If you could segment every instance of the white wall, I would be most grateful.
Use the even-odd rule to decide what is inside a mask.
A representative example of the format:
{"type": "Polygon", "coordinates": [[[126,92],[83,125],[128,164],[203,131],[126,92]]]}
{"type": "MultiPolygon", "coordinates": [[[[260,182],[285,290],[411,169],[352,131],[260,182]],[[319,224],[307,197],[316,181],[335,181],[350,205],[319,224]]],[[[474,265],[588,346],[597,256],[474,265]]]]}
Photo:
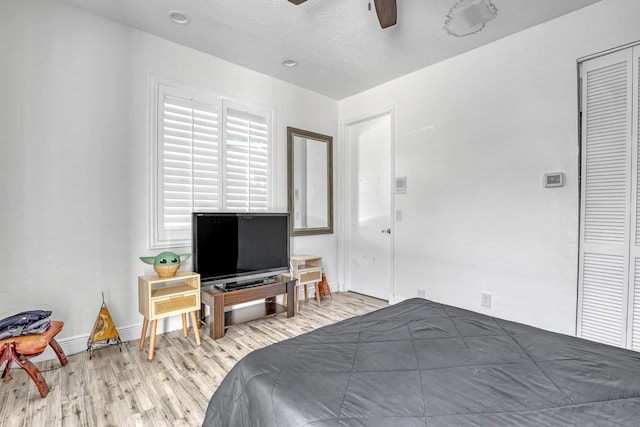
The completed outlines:
{"type": "MultiPolygon", "coordinates": [[[[0,257],[3,266],[0,284],[0,317],[33,308],[49,309],[66,324],[60,337],[82,349],[97,315],[103,293],[120,334],[135,337],[142,321],[137,309],[136,276],[152,271],[137,258],[154,252],[147,250],[149,211],[149,75],[154,74],[205,88],[236,99],[273,105],[277,108],[277,206],[286,210],[286,125],[335,136],[334,155],[338,152],[338,123],[395,105],[396,175],[408,177],[408,194],[396,197],[396,208],[403,210],[403,221],[395,224],[395,297],[412,297],[422,287],[431,299],[479,310],[481,290],[493,293],[492,314],[564,332],[574,333],[577,285],[578,173],[576,58],[640,39],[640,3],[633,0],[608,0],[338,102],[204,54],[54,2],[9,0],[0,21],[0,257]],[[563,170],[567,175],[567,187],[543,190],[540,179],[545,172],[563,170]]],[[[292,253],[323,254],[329,282],[337,281],[336,234],[293,238],[292,253]]]]}
{"type": "MultiPolygon", "coordinates": [[[[130,339],[138,336],[142,319],[137,310],[137,275],[153,273],[138,257],[159,252],[148,250],[149,208],[149,78],[153,74],[210,90],[238,100],[271,105],[277,107],[276,202],[279,211],[287,210],[286,125],[337,136],[337,101],[300,88],[56,2],[36,0],[4,0],[0,24],[0,142],[0,258],[2,262],[0,288],[0,318],[28,309],[51,309],[55,318],[66,322],[60,336],[72,351],[84,348],[100,307],[102,291],[119,333],[130,339]]],[[[329,275],[337,266],[335,236],[294,238],[292,250],[323,254],[329,275]]],[[[169,325],[161,323],[158,330],[179,326],[179,317],[169,325]]],[[[191,250],[180,248],[179,253],[191,250]]]]}
{"type": "Polygon", "coordinates": [[[395,296],[399,299],[417,296],[417,289],[425,289],[427,298],[570,334],[575,333],[577,286],[579,217],[577,89],[577,58],[640,39],[640,2],[633,0],[605,0],[594,5],[356,95],[339,102],[341,123],[394,104],[396,115],[395,138],[396,176],[407,176],[408,194],[395,197],[395,208],[403,211],[403,221],[395,223],[395,296]],[[568,184],[562,188],[542,189],[543,173],[565,171],[568,184]],[[483,309],[480,305],[482,291],[492,292],[492,309],[483,309]]]}

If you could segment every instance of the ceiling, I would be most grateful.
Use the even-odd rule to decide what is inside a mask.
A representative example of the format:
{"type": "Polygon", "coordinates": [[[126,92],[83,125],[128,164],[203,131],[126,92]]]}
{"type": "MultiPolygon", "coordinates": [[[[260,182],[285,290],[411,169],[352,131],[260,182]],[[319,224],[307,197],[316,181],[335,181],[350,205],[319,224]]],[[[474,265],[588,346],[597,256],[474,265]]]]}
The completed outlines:
{"type": "Polygon", "coordinates": [[[339,100],[417,70],[594,3],[600,0],[483,0],[497,8],[497,16],[476,33],[460,37],[449,34],[444,28],[447,14],[459,2],[469,2],[473,0],[397,0],[397,25],[384,29],[380,28],[372,1],[368,11],[369,0],[309,0],[297,6],[286,0],[57,0],[144,31],[339,100]],[[189,25],[177,25],[168,18],[168,11],[178,9],[192,17],[189,25]],[[297,67],[287,68],[280,64],[284,58],[295,58],[298,62],[297,67]]]}

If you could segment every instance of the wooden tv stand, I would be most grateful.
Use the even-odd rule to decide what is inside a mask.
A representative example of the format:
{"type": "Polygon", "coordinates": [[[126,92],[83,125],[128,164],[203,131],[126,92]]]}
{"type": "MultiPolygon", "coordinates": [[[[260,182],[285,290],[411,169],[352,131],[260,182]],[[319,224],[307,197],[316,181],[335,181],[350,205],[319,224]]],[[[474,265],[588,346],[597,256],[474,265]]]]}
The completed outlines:
{"type": "Polygon", "coordinates": [[[227,328],[236,325],[285,312],[288,318],[295,315],[295,304],[291,303],[285,306],[276,303],[275,295],[286,294],[289,302],[295,301],[296,280],[288,276],[276,276],[275,281],[271,283],[261,284],[249,287],[229,290],[222,290],[213,286],[201,287],[201,303],[200,318],[204,321],[204,305],[210,306],[209,333],[211,338],[216,339],[223,337],[227,328]],[[225,307],[257,300],[265,298],[265,303],[231,310],[225,313],[225,307]]]}

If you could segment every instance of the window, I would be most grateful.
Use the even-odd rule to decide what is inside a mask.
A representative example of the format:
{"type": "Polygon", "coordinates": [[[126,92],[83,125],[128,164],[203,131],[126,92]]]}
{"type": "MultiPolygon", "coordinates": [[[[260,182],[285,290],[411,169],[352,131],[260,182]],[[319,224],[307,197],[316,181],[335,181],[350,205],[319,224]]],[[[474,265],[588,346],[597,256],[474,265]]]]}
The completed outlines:
{"type": "Polygon", "coordinates": [[[271,176],[273,109],[244,104],[219,97],[201,90],[155,81],[153,85],[155,119],[152,155],[153,175],[151,248],[161,248],[187,246],[191,245],[191,212],[196,211],[268,211],[272,205],[272,181],[271,176]]]}

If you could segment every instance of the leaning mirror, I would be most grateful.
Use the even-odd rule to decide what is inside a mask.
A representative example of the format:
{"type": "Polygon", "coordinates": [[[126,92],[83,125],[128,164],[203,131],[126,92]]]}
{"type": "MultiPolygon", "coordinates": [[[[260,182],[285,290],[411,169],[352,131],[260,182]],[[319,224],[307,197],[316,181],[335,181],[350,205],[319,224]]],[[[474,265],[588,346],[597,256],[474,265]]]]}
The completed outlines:
{"type": "Polygon", "coordinates": [[[290,220],[293,235],[333,234],[332,149],[332,137],[304,130],[288,127],[287,131],[288,149],[288,191],[290,220]]]}

